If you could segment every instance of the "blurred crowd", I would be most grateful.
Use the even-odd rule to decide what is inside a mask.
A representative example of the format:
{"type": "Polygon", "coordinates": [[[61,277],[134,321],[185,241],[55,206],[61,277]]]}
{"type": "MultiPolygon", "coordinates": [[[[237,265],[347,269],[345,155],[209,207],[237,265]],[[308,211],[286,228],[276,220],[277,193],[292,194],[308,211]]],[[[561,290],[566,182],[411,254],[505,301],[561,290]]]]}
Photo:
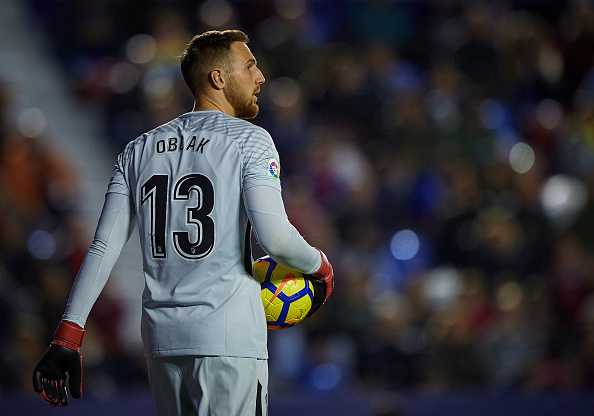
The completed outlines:
{"type": "MultiPolygon", "coordinates": [[[[404,390],[444,391],[472,388],[493,391],[582,391],[594,388],[594,5],[588,0],[416,0],[218,0],[194,1],[118,0],[27,1],[82,106],[101,114],[106,145],[117,155],[128,141],[192,108],[192,100],[179,71],[179,55],[192,35],[211,29],[239,28],[250,36],[250,46],[266,78],[259,101],[261,112],[253,122],[271,132],[281,156],[283,194],[289,218],[312,245],[322,247],[335,267],[336,290],[324,310],[293,329],[269,333],[272,389],[303,387],[326,390],[348,386],[404,390]]],[[[9,95],[0,86],[0,269],[0,392],[30,389],[30,373],[60,320],[70,287],[88,245],[77,219],[77,182],[64,156],[52,155],[40,138],[6,117],[9,95]]],[[[123,307],[104,293],[88,320],[84,376],[105,390],[118,385],[145,386],[142,352],[121,347],[118,325],[123,307]]]]}

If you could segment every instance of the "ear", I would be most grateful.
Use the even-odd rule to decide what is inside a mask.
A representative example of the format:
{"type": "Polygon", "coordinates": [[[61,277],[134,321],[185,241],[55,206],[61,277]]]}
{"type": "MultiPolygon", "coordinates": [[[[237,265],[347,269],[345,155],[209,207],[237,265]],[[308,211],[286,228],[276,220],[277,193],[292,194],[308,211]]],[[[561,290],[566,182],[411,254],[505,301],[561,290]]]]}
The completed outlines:
{"type": "Polygon", "coordinates": [[[225,75],[223,70],[219,68],[215,68],[210,72],[209,76],[209,80],[214,88],[218,90],[220,90],[224,88],[225,84],[225,75]]]}

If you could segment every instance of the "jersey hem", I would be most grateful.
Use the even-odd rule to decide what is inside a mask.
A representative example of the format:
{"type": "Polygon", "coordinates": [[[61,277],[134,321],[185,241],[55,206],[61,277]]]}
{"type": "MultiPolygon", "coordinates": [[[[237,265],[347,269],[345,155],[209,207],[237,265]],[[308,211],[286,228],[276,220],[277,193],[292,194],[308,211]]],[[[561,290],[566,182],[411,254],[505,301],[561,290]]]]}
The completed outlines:
{"type": "Polygon", "coordinates": [[[145,358],[154,358],[178,356],[211,356],[232,357],[245,358],[268,359],[268,353],[261,351],[228,351],[206,350],[202,350],[194,348],[180,348],[182,349],[161,350],[145,351],[145,358]]]}

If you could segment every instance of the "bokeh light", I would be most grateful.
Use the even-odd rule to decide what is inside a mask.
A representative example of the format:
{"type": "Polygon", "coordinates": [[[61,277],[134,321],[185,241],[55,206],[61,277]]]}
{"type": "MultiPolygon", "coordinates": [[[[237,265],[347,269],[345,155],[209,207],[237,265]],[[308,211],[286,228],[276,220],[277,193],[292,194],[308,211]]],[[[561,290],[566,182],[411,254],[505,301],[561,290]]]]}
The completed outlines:
{"type": "Polygon", "coordinates": [[[502,284],[497,290],[495,297],[497,305],[501,310],[506,311],[511,311],[517,308],[521,303],[524,296],[523,289],[517,282],[513,281],[509,281],[502,284]]]}
{"type": "Polygon", "coordinates": [[[53,257],[53,256],[56,251],[56,242],[53,236],[48,232],[44,230],[34,230],[30,235],[28,239],[27,245],[30,253],[34,258],[41,260],[47,260],[53,257]]]}
{"type": "Polygon", "coordinates": [[[138,34],[131,37],[126,44],[126,55],[132,63],[141,65],[146,64],[152,61],[156,54],[157,46],[155,39],[151,36],[146,34],[138,34]]]}
{"type": "Polygon", "coordinates": [[[399,260],[409,260],[416,256],[420,247],[420,242],[419,238],[415,232],[409,229],[405,229],[397,232],[391,237],[390,248],[391,252],[394,257],[399,260]]]}
{"type": "Polygon", "coordinates": [[[275,9],[281,17],[285,18],[290,20],[299,18],[305,13],[307,9],[307,3],[303,0],[274,0],[274,5],[275,9]]]}
{"type": "Polygon", "coordinates": [[[233,7],[226,0],[206,0],[199,8],[199,15],[202,21],[208,26],[214,28],[220,28],[230,22],[233,16],[233,7]]]}
{"type": "Polygon", "coordinates": [[[540,192],[540,198],[543,209],[545,213],[556,227],[563,228],[571,224],[574,219],[576,214],[585,206],[588,196],[588,192],[586,184],[579,178],[561,174],[557,174],[547,179],[540,192]]]}
{"type": "Polygon", "coordinates": [[[17,124],[19,131],[22,135],[29,138],[33,138],[41,136],[44,134],[47,128],[47,121],[44,112],[38,108],[26,108],[18,115],[17,124]]]}
{"type": "Polygon", "coordinates": [[[373,302],[380,302],[390,298],[395,289],[395,286],[391,276],[387,274],[378,273],[371,276],[367,281],[365,288],[365,293],[368,299],[373,302]]]}
{"type": "Polygon", "coordinates": [[[124,63],[117,63],[110,69],[108,82],[113,91],[117,93],[123,94],[128,92],[138,85],[141,77],[141,72],[137,67],[129,63],[122,62],[124,63]]]}
{"type": "Polygon", "coordinates": [[[427,300],[429,305],[435,310],[443,310],[455,304],[462,289],[462,277],[457,269],[444,267],[438,267],[431,271],[424,280],[423,293],[427,300]]]}
{"type": "Polygon", "coordinates": [[[143,89],[148,99],[152,101],[158,101],[170,97],[174,90],[175,82],[167,68],[163,66],[155,66],[148,71],[144,76],[143,81],[143,89]]]}
{"type": "Polygon", "coordinates": [[[317,366],[312,370],[309,380],[311,385],[315,388],[321,390],[330,390],[336,387],[340,382],[342,378],[342,371],[338,365],[330,363],[325,363],[317,366]]]}
{"type": "Polygon", "coordinates": [[[494,130],[499,128],[503,126],[505,122],[506,116],[506,111],[504,106],[499,100],[493,99],[485,99],[480,105],[479,110],[479,114],[482,122],[484,126],[490,129],[494,130]]]}
{"type": "Polygon", "coordinates": [[[515,144],[511,149],[509,155],[509,162],[513,170],[518,173],[521,174],[528,172],[534,165],[536,158],[534,151],[531,146],[525,143],[521,142],[515,144]]]}
{"type": "Polygon", "coordinates": [[[538,104],[536,110],[536,118],[539,124],[546,129],[551,130],[559,127],[563,119],[563,110],[561,106],[558,101],[551,99],[542,99],[538,104]]]}
{"type": "Polygon", "coordinates": [[[300,98],[301,94],[301,88],[298,82],[292,78],[288,77],[280,77],[273,80],[270,86],[269,91],[271,99],[274,103],[280,107],[290,107],[296,104],[300,98]]]}
{"type": "Polygon", "coordinates": [[[459,109],[457,104],[450,95],[439,89],[435,89],[428,92],[425,97],[425,106],[428,113],[440,127],[447,131],[453,131],[460,125],[461,119],[459,109]]]}

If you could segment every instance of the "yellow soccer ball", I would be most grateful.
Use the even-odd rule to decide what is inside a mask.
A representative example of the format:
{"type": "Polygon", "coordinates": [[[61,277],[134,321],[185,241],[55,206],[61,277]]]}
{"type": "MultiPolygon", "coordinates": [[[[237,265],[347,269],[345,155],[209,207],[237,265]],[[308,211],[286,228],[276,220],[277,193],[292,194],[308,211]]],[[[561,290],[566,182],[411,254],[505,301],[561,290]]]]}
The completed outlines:
{"type": "Polygon", "coordinates": [[[255,261],[254,268],[255,273],[261,283],[261,297],[265,312],[268,329],[277,330],[291,327],[302,321],[307,315],[311,308],[314,297],[314,286],[308,277],[297,271],[288,268],[277,263],[267,255],[255,261]]]}

